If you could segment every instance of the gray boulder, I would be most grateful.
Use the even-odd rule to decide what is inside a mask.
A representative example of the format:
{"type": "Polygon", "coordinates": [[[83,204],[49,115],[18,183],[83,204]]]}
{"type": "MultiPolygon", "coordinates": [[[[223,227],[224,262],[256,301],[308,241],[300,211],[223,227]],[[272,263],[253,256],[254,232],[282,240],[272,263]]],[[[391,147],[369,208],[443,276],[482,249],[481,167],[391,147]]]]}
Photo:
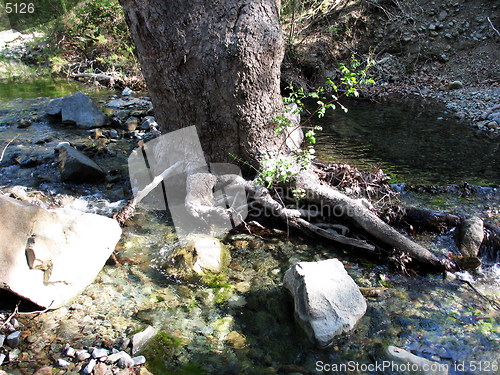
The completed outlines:
{"type": "Polygon", "coordinates": [[[284,287],[290,291],[293,297],[295,306],[295,317],[313,342],[321,348],[325,348],[331,345],[334,336],[341,334],[353,328],[357,321],[365,314],[367,306],[363,296],[355,283],[345,270],[341,262],[336,259],[331,259],[317,262],[301,262],[292,266],[284,275],[284,287]]]}
{"type": "Polygon", "coordinates": [[[79,91],[74,94],[61,100],[61,114],[63,123],[70,123],[75,124],[79,127],[88,129],[101,127],[109,123],[109,119],[88,96],[79,91]]]}
{"type": "Polygon", "coordinates": [[[456,241],[460,251],[463,256],[473,257],[477,257],[482,242],[484,238],[484,223],[480,218],[476,217],[470,217],[464,219],[459,226],[457,232],[456,241]]]}
{"type": "Polygon", "coordinates": [[[61,116],[62,106],[62,102],[63,98],[57,98],[50,100],[50,101],[47,106],[45,111],[47,115],[54,116],[61,116]]]}
{"type": "Polygon", "coordinates": [[[79,293],[93,281],[113,251],[121,235],[121,229],[115,220],[102,216],[64,208],[52,210],[48,210],[21,202],[6,196],[0,196],[0,216],[4,219],[0,231],[0,287],[24,298],[44,308],[57,308],[79,293]]]}
{"type": "Polygon", "coordinates": [[[84,154],[72,147],[67,142],[63,142],[56,147],[56,151],[58,152],[58,158],[61,180],[67,182],[81,183],[88,182],[98,182],[104,180],[106,174],[102,169],[102,168],[84,154]]]}

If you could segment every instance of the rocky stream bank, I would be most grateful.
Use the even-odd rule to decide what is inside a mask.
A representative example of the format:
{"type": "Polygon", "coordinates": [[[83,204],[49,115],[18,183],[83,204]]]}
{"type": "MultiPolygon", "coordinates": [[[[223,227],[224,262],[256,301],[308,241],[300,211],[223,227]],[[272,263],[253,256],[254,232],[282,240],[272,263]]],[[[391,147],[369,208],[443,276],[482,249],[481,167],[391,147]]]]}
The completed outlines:
{"type": "MultiPolygon", "coordinates": [[[[115,254],[116,260],[110,259],[94,281],[68,303],[57,309],[27,314],[15,311],[16,301],[2,295],[2,303],[11,302],[10,308],[1,314],[0,355],[2,371],[10,375],[27,374],[160,374],[309,374],[327,371],[325,365],[358,364],[357,373],[365,373],[366,366],[378,362],[411,363],[418,367],[442,365],[439,373],[472,374],[471,360],[494,369],[500,331],[497,312],[490,299],[498,298],[498,265],[486,263],[471,276],[467,272],[444,280],[441,276],[403,276],[363,255],[352,258],[344,249],[288,234],[286,228],[266,229],[254,225],[232,232],[220,242],[221,254],[228,252],[222,272],[202,275],[190,271],[195,264],[179,245],[171,219],[166,212],[140,210],[124,229],[115,254]],[[304,287],[291,279],[292,269],[301,262],[314,263],[334,258],[357,291],[348,300],[362,301],[355,315],[339,326],[355,328],[332,339],[332,333],[344,330],[312,321],[296,325],[293,314],[304,315],[308,308],[290,298],[283,286],[299,290],[304,287]],[[462,279],[474,284],[478,294],[462,279]],[[463,362],[465,371],[456,371],[463,362]],[[319,351],[317,345],[329,347],[319,351]]],[[[65,208],[113,217],[130,196],[126,162],[131,150],[158,135],[150,99],[124,91],[121,95],[96,97],[99,105],[80,92],[62,99],[38,99],[25,101],[22,112],[18,107],[4,109],[1,128],[4,145],[0,181],[2,192],[20,201],[52,209],[65,208]]],[[[434,239],[423,236],[420,240],[439,251],[449,251],[451,234],[434,239]]],[[[314,270],[313,284],[327,285],[329,279],[314,270]]]]}

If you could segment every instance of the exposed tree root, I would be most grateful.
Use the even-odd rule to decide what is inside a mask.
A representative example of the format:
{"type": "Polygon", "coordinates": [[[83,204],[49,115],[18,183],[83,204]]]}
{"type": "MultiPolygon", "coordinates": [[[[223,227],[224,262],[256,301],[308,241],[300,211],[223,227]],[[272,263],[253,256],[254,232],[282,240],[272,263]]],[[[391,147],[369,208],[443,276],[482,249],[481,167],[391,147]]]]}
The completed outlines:
{"type": "Polygon", "coordinates": [[[296,186],[308,192],[307,199],[312,203],[332,207],[337,211],[343,213],[343,217],[352,222],[377,239],[390,246],[409,255],[420,262],[430,265],[438,269],[454,269],[454,264],[447,259],[440,259],[425,248],[412,241],[391,227],[383,221],[370,210],[362,204],[360,200],[353,199],[339,192],[320,180],[317,174],[313,171],[305,171],[300,174],[296,182],[296,186]]]}
{"type": "MultiPolygon", "coordinates": [[[[454,270],[454,264],[446,258],[442,260],[426,249],[412,241],[391,227],[379,218],[358,200],[353,199],[339,192],[320,180],[317,174],[312,171],[301,172],[296,182],[297,187],[305,190],[309,203],[323,207],[327,207],[344,212],[343,218],[357,225],[370,235],[403,253],[407,254],[412,258],[434,269],[444,270],[442,269],[454,270]]],[[[239,176],[231,175],[218,176],[217,183],[221,186],[230,184],[242,187],[247,191],[252,205],[256,205],[262,208],[261,212],[268,216],[270,215],[279,219],[291,227],[312,236],[324,238],[336,242],[368,250],[375,250],[375,246],[364,240],[348,237],[330,229],[325,229],[324,225],[317,225],[311,222],[306,210],[287,208],[270,194],[269,190],[261,186],[256,186],[253,182],[245,180],[239,176]]],[[[197,212],[212,212],[213,208],[207,200],[202,203],[198,200],[194,202],[185,202],[191,207],[197,204],[203,206],[198,208],[197,212]]],[[[195,190],[199,190],[201,185],[198,179],[207,180],[201,176],[191,179],[188,189],[191,184],[195,190]]]]}
{"type": "MultiPolygon", "coordinates": [[[[290,227],[298,230],[310,236],[322,238],[339,243],[371,251],[375,250],[375,246],[362,239],[346,237],[346,225],[334,225],[327,223],[317,223],[318,212],[322,213],[325,208],[330,212],[340,212],[339,218],[360,228],[371,236],[391,247],[394,251],[404,254],[433,269],[440,270],[455,270],[455,264],[447,258],[441,259],[429,251],[398,232],[382,220],[358,199],[353,199],[333,188],[319,177],[320,170],[309,170],[300,173],[296,181],[296,187],[306,191],[306,202],[317,209],[299,209],[286,207],[279,197],[273,197],[269,190],[237,175],[226,175],[218,176],[208,173],[197,173],[188,176],[186,189],[187,193],[185,203],[187,211],[205,227],[209,223],[231,220],[236,223],[241,223],[241,218],[234,217],[238,212],[237,207],[228,207],[216,204],[213,191],[238,191],[233,188],[244,188],[248,195],[251,206],[259,207],[262,214],[277,218],[290,227]]],[[[121,224],[132,215],[136,205],[167,176],[177,167],[172,166],[154,179],[152,183],[136,194],[136,196],[117,217],[121,224]]],[[[224,196],[225,202],[233,202],[236,197],[224,196]]]]}

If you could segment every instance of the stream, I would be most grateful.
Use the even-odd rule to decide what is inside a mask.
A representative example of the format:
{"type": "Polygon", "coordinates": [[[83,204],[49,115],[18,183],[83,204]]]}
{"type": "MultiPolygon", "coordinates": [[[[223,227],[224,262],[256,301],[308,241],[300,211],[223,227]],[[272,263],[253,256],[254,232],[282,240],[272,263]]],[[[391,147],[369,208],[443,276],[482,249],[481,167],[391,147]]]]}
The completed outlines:
{"type": "MultiPolygon", "coordinates": [[[[497,374],[500,357],[500,322],[498,312],[483,296],[499,301],[500,265],[486,262],[473,273],[462,272],[459,277],[468,280],[481,295],[464,282],[439,275],[401,275],[388,266],[376,262],[367,254],[351,255],[341,247],[288,233],[286,228],[246,231],[234,230],[222,240],[230,251],[232,259],[227,274],[206,282],[187,282],[169,273],[168,257],[179,246],[169,212],[139,210],[124,231],[118,247],[120,267],[109,261],[95,281],[67,306],[35,316],[27,315],[18,318],[24,327],[18,362],[4,364],[1,368],[9,374],[31,374],[42,366],[54,366],[53,374],[79,374],[83,367],[75,363],[68,369],[56,369],[54,363],[68,343],[74,348],[119,346],[126,338],[150,325],[162,331],[144,351],[147,368],[154,374],[256,374],[407,374],[402,368],[379,367],[386,359],[383,348],[393,345],[439,363],[451,374],[497,374]],[[316,261],[338,257],[359,287],[383,289],[382,294],[367,298],[368,311],[352,331],[337,337],[330,349],[320,350],[312,345],[294,320],[292,302],[281,286],[285,271],[298,261],[316,261]]],[[[498,225],[500,155],[497,138],[482,134],[448,117],[443,110],[428,103],[396,102],[377,104],[361,102],[351,106],[347,115],[337,112],[321,121],[324,131],[318,140],[318,155],[323,162],[349,162],[364,170],[379,165],[401,190],[401,199],[405,204],[479,216],[498,225]],[[464,181],[481,187],[472,195],[418,193],[406,187],[421,184],[459,184],[464,181]]],[[[98,143],[82,130],[49,122],[41,116],[49,98],[69,95],[78,89],[87,92],[97,103],[107,99],[116,92],[77,86],[74,82],[35,81],[0,84],[0,146],[18,136],[8,149],[0,168],[0,191],[19,184],[48,195],[65,195],[69,207],[106,214],[113,205],[128,198],[126,159],[136,142],[123,137],[112,143],[98,143]],[[96,149],[95,160],[116,172],[117,180],[99,185],[63,185],[54,178],[53,149],[62,139],[96,149]],[[20,130],[15,124],[18,118],[27,116],[34,120],[30,127],[20,130]],[[37,160],[34,166],[21,166],[25,158],[37,160]]],[[[436,237],[420,236],[416,239],[425,246],[441,252],[450,251],[451,234],[436,237]]]]}

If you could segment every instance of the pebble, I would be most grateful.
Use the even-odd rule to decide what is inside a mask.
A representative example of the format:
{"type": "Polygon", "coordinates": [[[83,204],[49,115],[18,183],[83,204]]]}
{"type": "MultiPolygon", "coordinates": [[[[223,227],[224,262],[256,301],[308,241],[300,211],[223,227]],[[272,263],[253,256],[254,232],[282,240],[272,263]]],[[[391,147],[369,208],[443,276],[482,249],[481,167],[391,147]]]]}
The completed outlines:
{"type": "Polygon", "coordinates": [[[9,361],[14,361],[18,359],[21,352],[20,349],[17,348],[10,351],[8,357],[9,357],[9,361]]]}
{"type": "Polygon", "coordinates": [[[106,375],[107,371],[108,371],[108,367],[103,363],[98,363],[95,367],[93,371],[93,375],[106,375]]]}
{"type": "Polygon", "coordinates": [[[132,338],[132,354],[136,354],[157,332],[157,330],[151,326],[148,326],[146,329],[140,332],[133,335],[132,338]]]}
{"type": "Polygon", "coordinates": [[[115,353],[108,356],[106,360],[107,363],[110,364],[116,363],[119,359],[125,356],[129,356],[126,352],[122,351],[121,352],[115,353]]]}
{"type": "Polygon", "coordinates": [[[142,356],[139,356],[132,358],[134,365],[135,366],[142,365],[147,362],[145,357],[141,355],[142,356]]]}
{"type": "Polygon", "coordinates": [[[121,356],[117,362],[118,367],[123,368],[121,369],[133,367],[134,365],[135,364],[133,359],[127,354],[126,356],[124,355],[121,356]]]}
{"type": "Polygon", "coordinates": [[[63,359],[58,359],[57,362],[56,361],[58,367],[62,368],[66,368],[70,366],[70,362],[67,361],[63,359]]]}
{"type": "Polygon", "coordinates": [[[0,366],[1,366],[6,357],[6,355],[4,354],[0,354],[0,366]]]}
{"type": "Polygon", "coordinates": [[[20,344],[20,338],[21,332],[19,331],[15,331],[6,337],[5,342],[9,347],[13,348],[17,348],[20,344]]]}
{"type": "Polygon", "coordinates": [[[122,96],[129,96],[133,94],[135,92],[128,87],[126,87],[122,92],[122,96]]]}
{"type": "Polygon", "coordinates": [[[92,352],[92,357],[96,359],[108,356],[109,355],[109,351],[106,349],[99,348],[95,348],[92,352]]]}
{"type": "Polygon", "coordinates": [[[0,347],[3,346],[5,339],[5,335],[0,335],[0,347]]]}
{"type": "Polygon", "coordinates": [[[88,364],[87,364],[83,370],[83,373],[86,375],[90,375],[93,371],[94,368],[96,364],[97,363],[95,359],[91,359],[88,364]]]}
{"type": "Polygon", "coordinates": [[[52,367],[44,367],[42,368],[41,368],[34,373],[34,375],[52,375],[53,371],[52,367]]]}
{"type": "Polygon", "coordinates": [[[457,81],[450,82],[448,86],[448,89],[452,90],[459,89],[463,88],[463,84],[462,82],[457,80],[457,81]]]}
{"type": "Polygon", "coordinates": [[[74,348],[70,347],[69,346],[66,350],[66,356],[71,357],[75,357],[76,352],[74,348]]]}
{"type": "Polygon", "coordinates": [[[80,350],[75,352],[76,356],[79,361],[83,361],[91,357],[90,353],[89,353],[85,350],[80,350]]]}

